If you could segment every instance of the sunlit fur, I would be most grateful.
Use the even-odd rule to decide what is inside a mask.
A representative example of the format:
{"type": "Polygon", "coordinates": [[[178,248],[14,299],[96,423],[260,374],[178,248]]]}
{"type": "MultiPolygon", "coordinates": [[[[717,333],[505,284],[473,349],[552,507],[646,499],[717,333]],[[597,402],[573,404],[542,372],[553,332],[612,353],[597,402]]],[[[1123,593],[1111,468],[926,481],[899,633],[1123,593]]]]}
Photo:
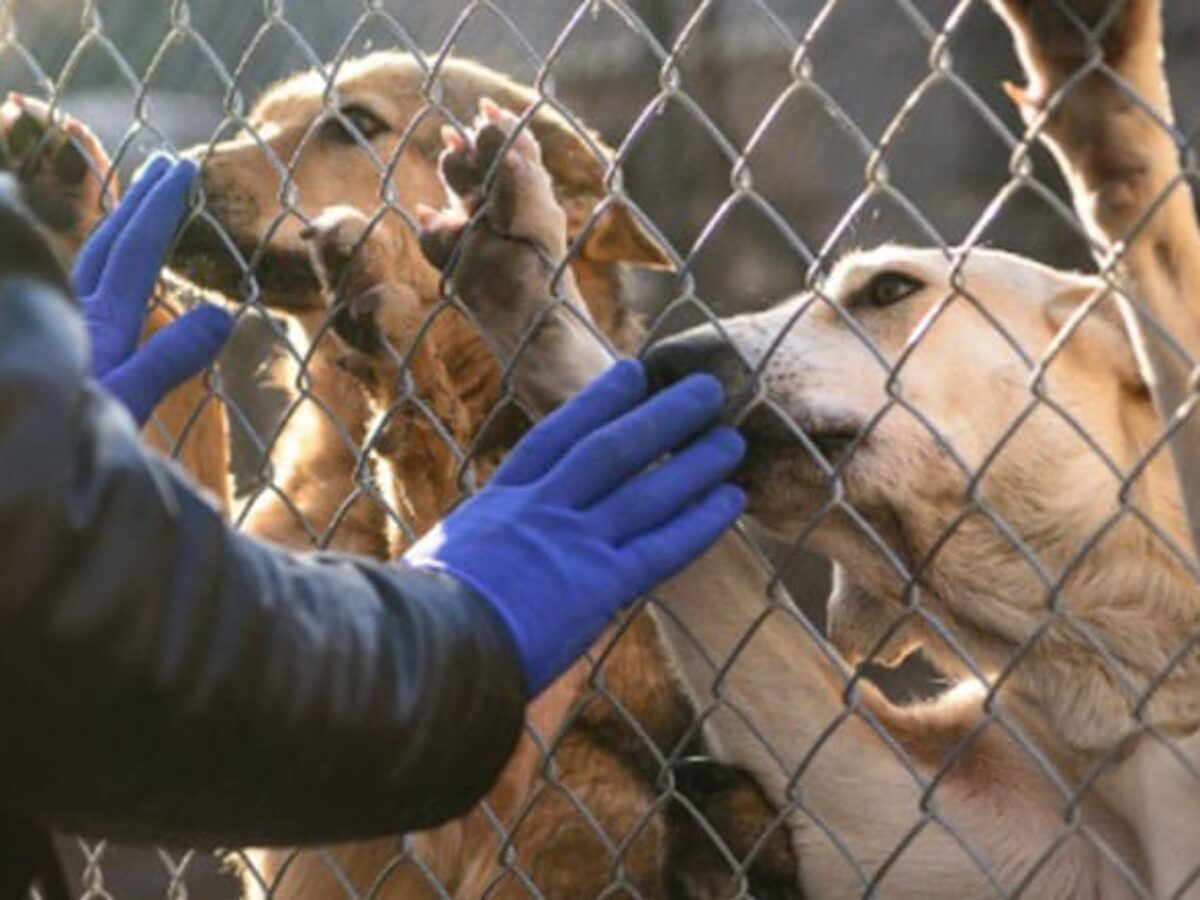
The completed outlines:
{"type": "MultiPolygon", "coordinates": [[[[887,246],[844,257],[817,288],[771,311],[723,320],[724,358],[700,330],[674,340],[699,350],[687,360],[732,379],[757,370],[759,407],[743,420],[751,450],[743,474],[755,519],[782,536],[800,538],[837,563],[832,636],[850,658],[922,645],[958,683],[937,700],[897,708],[864,680],[847,683],[847,668],[777,595],[771,572],[732,536],[659,591],[667,646],[695,697],[712,705],[710,736],[720,754],[751,771],[788,815],[800,883],[815,897],[849,897],[870,890],[888,897],[1104,897],[1200,895],[1196,810],[1200,808],[1200,601],[1175,469],[1157,441],[1161,428],[1150,397],[1161,369],[1137,329],[1131,344],[1121,307],[1101,281],[993,250],[926,250],[887,246]],[[903,273],[916,287],[894,303],[875,303],[860,288],[889,271],[903,273]]],[[[1115,275],[1196,355],[1194,299],[1200,288],[1200,239],[1170,134],[1098,71],[1056,108],[1043,132],[1064,168],[1086,226],[1106,247],[1140,227],[1115,275]]],[[[1039,0],[996,0],[1018,43],[1032,92],[1011,89],[1030,121],[1092,52],[1069,17],[1039,0]]],[[[1127,2],[1101,46],[1108,65],[1168,122],[1157,1],[1127,2]]],[[[529,318],[504,313],[511,296],[482,299],[502,262],[481,255],[475,304],[498,343],[513,345],[505,323],[529,318]]],[[[539,347],[550,359],[578,359],[584,338],[563,328],[559,345],[539,347]]],[[[1074,0],[1073,11],[1093,26],[1108,7],[1102,0],[1074,0]]],[[[515,259],[503,273],[533,272],[515,259]]]]}
{"type": "MultiPolygon", "coordinates": [[[[345,135],[331,122],[326,79],[315,73],[301,74],[266,91],[249,115],[247,133],[190,154],[202,163],[206,208],[246,257],[255,259],[265,304],[290,316],[310,348],[304,374],[295,373],[305,395],[272,450],[274,490],[260,494],[248,509],[248,531],[299,548],[310,548],[314,534],[336,549],[388,556],[402,550],[406,536],[385,504],[417,534],[434,524],[460,496],[464,479],[483,478],[517,432],[506,425],[478,461],[464,466],[445,444],[446,434],[465,449],[477,436],[501,396],[499,370],[487,345],[459,312],[445,310],[424,327],[439,298],[439,275],[422,257],[408,219],[416,205],[444,200],[435,162],[446,118],[423,99],[427,73],[404,53],[382,53],[349,62],[336,71],[336,97],[341,106],[368,106],[390,129],[368,144],[345,135]],[[313,242],[335,245],[337,210],[354,221],[373,220],[363,251],[388,281],[387,333],[395,359],[408,355],[407,379],[389,355],[368,364],[325,327],[329,302],[347,299],[341,284],[326,292],[310,260],[313,242]],[[394,208],[382,209],[385,190],[393,191],[394,208]],[[372,458],[358,467],[357,453],[365,448],[372,458]],[[385,166],[392,179],[380,187],[385,166]]],[[[665,665],[654,622],[643,615],[627,625],[601,665],[606,692],[575,712],[555,748],[553,765],[560,788],[542,779],[544,757],[535,740],[525,737],[488,800],[493,815],[510,824],[523,815],[511,839],[521,869],[546,897],[596,896],[610,881],[614,861],[605,841],[628,842],[619,864],[643,897],[661,897],[671,873],[671,832],[655,786],[660,774],[656,753],[669,752],[686,736],[691,708],[665,665]]],[[[621,205],[602,208],[609,151],[595,137],[543,105],[532,120],[577,247],[571,270],[596,323],[618,347],[631,348],[638,336],[637,321],[622,292],[625,266],[662,266],[665,257],[621,205]]],[[[501,858],[501,833],[483,812],[411,838],[415,860],[393,865],[399,847],[394,839],[330,850],[345,879],[363,893],[381,877],[380,898],[440,897],[430,878],[455,896],[525,896],[526,889],[501,858]]],[[[299,900],[341,897],[340,881],[318,854],[256,850],[243,872],[247,893],[299,900]]],[[[450,59],[440,70],[441,102],[462,122],[469,122],[484,95],[524,112],[538,95],[481,66],[450,59]]],[[[182,239],[174,264],[197,280],[238,294],[241,272],[217,235],[200,224],[182,239]]],[[[577,666],[529,709],[530,726],[547,741],[556,737],[584,689],[587,663],[577,666]]],[[[730,808],[757,810],[749,824],[772,817],[750,781],[730,808]]],[[[742,826],[749,847],[758,832],[742,826]]]]}

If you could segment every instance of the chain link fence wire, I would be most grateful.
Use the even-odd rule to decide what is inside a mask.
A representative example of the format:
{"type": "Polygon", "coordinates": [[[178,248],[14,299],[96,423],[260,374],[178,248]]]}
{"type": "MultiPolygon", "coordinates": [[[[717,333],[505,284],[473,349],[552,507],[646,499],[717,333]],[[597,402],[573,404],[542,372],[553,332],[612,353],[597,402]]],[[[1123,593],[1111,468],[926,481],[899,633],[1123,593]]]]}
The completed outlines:
{"type": "MultiPolygon", "coordinates": [[[[1075,73],[1021,117],[1001,85],[1024,81],[1007,28],[983,0],[569,0],[452,2],[277,0],[0,0],[0,77],[5,88],[41,102],[3,118],[6,162],[52,201],[73,147],[98,189],[73,195],[77,209],[42,203],[65,251],[151,152],[193,149],[207,171],[195,225],[208,237],[181,257],[178,274],[237,303],[239,328],[220,365],[146,436],[201,475],[243,529],[296,546],[393,554],[483,480],[530,413],[494,358],[480,360],[463,305],[413,250],[415,202],[431,202],[438,126],[469,127],[477,94],[509,89],[481,70],[510,76],[525,125],[553,120],[556,138],[583,150],[585,172],[556,173],[572,227],[568,264],[596,309],[595,336],[629,353],[706,322],[747,357],[749,390],[774,417],[771,452],[804,457],[808,475],[779,462],[750,487],[804,511],[743,526],[737,540],[768,570],[739,629],[715,644],[666,599],[622,621],[591,654],[580,691],[562,720],[530,720],[526,750],[537,762],[519,803],[492,800],[462,822],[453,854],[435,833],[337,848],[263,852],[119,847],[99,836],[61,836],[60,851],[78,897],[794,897],[801,879],[821,896],[1196,896],[1200,888],[1199,806],[1171,808],[1200,795],[1197,737],[1200,649],[1191,429],[1193,353],[1187,315],[1172,317],[1137,240],[1143,230],[1186,288],[1188,264],[1155,222],[1195,177],[1194,126],[1200,103],[1200,8],[1167,0],[1163,40],[1176,120],[1114,54],[1125,5],[1091,0],[1013,3],[1082,35],[1075,73]],[[401,247],[391,277],[420,296],[422,315],[380,359],[351,358],[337,319],[350,300],[316,286],[302,252],[277,252],[332,205],[354,205],[368,224],[346,247],[353,258],[382,233],[401,247]],[[1086,180],[1068,184],[1038,138],[1063,136],[1063,115],[1085,116],[1103,81],[1184,163],[1148,196],[1088,205],[1086,180]],[[877,403],[837,445],[795,407],[822,326],[858,341],[846,379],[882,380],[877,403]],[[1162,421],[1148,424],[1144,382],[1101,411],[1059,385],[1063,366],[1110,373],[1129,348],[1117,339],[1081,363],[1072,338],[1112,311],[1114,294],[1142,343],[1162,421]],[[892,312],[888,328],[849,302],[837,260],[888,241],[933,248],[933,255],[883,254],[937,297],[912,321],[892,312]],[[1037,292],[1031,275],[984,262],[991,247],[1095,274],[1087,295],[1038,342],[997,294],[1037,292]],[[922,516],[923,494],[863,489],[864,469],[894,438],[897,421],[950,478],[950,506],[922,516]],[[949,739],[922,702],[976,687],[978,712],[949,739]],[[830,586],[855,634],[871,636],[851,666],[827,642],[830,586]],[[224,189],[212,173],[234,144],[259,183],[224,189]],[[1105,611],[1088,606],[1081,577],[1130,580],[1105,611]],[[372,71],[392,113],[360,108],[346,85],[372,71]],[[278,79],[312,70],[289,102],[251,113],[278,79]],[[1132,788],[1113,775],[1148,746],[1158,767],[1132,788]],[[943,594],[952,563],[968,566],[974,608],[943,594]],[[629,210],[607,258],[591,239],[614,208],[629,210]],[[1119,698],[1119,740],[1093,732],[1113,694],[1119,698]],[[854,543],[864,571],[828,568],[842,541],[854,543]],[[753,675],[779,633],[789,649],[774,670],[753,675]],[[988,345],[974,357],[953,350],[950,327],[988,345]],[[1058,484],[1011,466],[1015,455],[1059,474],[1058,484]],[[65,124],[69,115],[94,130],[101,153],[65,124]],[[1137,816],[1119,821],[1130,792],[1145,794],[1137,816]],[[645,323],[639,337],[618,325],[627,311],[645,323]],[[825,672],[807,693],[791,674],[825,672]],[[1131,205],[1114,234],[1096,225],[1131,205]],[[886,603],[869,596],[882,580],[892,585],[886,603]],[[929,383],[930,354],[949,355],[929,383]],[[984,796],[973,819],[962,792],[984,796]],[[679,662],[687,692],[666,672],[679,662]],[[803,698],[832,690],[826,706],[803,698]]],[[[1140,177],[1158,172],[1130,148],[1096,178],[1140,177]]],[[[931,465],[921,454],[881,470],[896,485],[931,465]]],[[[194,288],[173,282],[163,309],[186,305],[194,288]]]]}

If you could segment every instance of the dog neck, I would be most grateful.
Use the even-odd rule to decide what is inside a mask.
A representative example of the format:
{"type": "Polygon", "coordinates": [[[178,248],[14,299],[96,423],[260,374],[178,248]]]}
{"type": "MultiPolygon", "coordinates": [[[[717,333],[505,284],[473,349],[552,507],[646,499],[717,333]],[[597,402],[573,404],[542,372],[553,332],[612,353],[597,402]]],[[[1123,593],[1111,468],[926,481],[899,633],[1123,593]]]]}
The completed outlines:
{"type": "Polygon", "coordinates": [[[883,595],[879,589],[857,583],[851,568],[837,567],[830,612],[830,634],[839,649],[853,662],[867,658],[893,663],[918,645],[944,675],[952,679],[980,678],[995,685],[1009,699],[1020,697],[1024,715],[1038,718],[1041,732],[1061,744],[1061,755],[1085,768],[1108,758],[1123,759],[1132,752],[1147,725],[1179,738],[1200,730],[1200,601],[1185,572],[1142,553],[1122,540],[1120,546],[1096,557],[1107,561],[1082,568],[1050,605],[1014,603],[1013,595],[1021,590],[1041,598],[1045,589],[1017,577],[998,579],[1005,589],[964,578],[940,579],[920,591],[921,616],[901,617],[907,606],[904,597],[883,595]],[[1192,647],[1186,641],[1189,633],[1197,637],[1192,647]]]}

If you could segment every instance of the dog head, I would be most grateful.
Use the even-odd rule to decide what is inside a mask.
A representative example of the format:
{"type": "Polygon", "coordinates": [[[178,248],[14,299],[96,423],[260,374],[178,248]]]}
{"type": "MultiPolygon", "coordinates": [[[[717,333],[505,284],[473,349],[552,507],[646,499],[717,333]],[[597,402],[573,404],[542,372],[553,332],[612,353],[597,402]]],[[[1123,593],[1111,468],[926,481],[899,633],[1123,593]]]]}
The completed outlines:
{"type": "MultiPolygon", "coordinates": [[[[202,167],[205,214],[196,218],[181,238],[173,264],[199,282],[236,296],[244,292],[247,268],[253,268],[265,305],[292,312],[320,309],[324,303],[302,236],[305,226],[329,206],[352,207],[374,219],[403,252],[404,268],[394,278],[411,283],[422,297],[436,297],[437,276],[419,255],[407,213],[419,203],[440,205],[443,192],[435,171],[441,126],[470,120],[483,96],[519,112],[539,103],[538,94],[484,67],[464,61],[446,60],[433,78],[411,55],[391,52],[374,54],[340,66],[332,75],[312,70],[269,89],[248,115],[244,131],[233,139],[189,151],[202,167]]],[[[544,147],[546,161],[580,247],[573,267],[598,323],[611,334],[619,337],[630,323],[619,300],[618,277],[621,264],[660,266],[667,262],[659,248],[621,204],[609,205],[593,222],[593,215],[606,195],[607,150],[595,136],[542,105],[532,117],[531,126],[544,147]]]]}
{"type": "MultiPolygon", "coordinates": [[[[750,446],[742,478],[749,491],[751,513],[774,531],[805,541],[840,566],[833,638],[852,655],[879,649],[902,650],[909,639],[945,632],[932,651],[948,668],[962,670],[961,648],[984,674],[1001,673],[1027,641],[1034,644],[1020,672],[1086,659],[1100,671],[1104,664],[1087,634],[1096,635],[1125,670],[1104,683],[1148,684],[1200,611],[1195,591],[1155,529],[1189,546],[1169,460],[1162,452],[1146,459],[1161,429],[1113,298],[1098,279],[1058,271],[1011,254],[975,249],[958,262],[946,251],[885,247],[845,257],[817,289],[766,312],[728,319],[662,342],[646,356],[653,379],[665,383],[697,369],[715,372],[728,386],[750,446]],[[1146,624],[1146,585],[1152,584],[1161,621],[1146,624]],[[918,627],[891,627],[905,616],[918,627]]],[[[1091,703],[1107,724],[1081,723],[1076,734],[1129,723],[1130,692],[1091,703]]]]}

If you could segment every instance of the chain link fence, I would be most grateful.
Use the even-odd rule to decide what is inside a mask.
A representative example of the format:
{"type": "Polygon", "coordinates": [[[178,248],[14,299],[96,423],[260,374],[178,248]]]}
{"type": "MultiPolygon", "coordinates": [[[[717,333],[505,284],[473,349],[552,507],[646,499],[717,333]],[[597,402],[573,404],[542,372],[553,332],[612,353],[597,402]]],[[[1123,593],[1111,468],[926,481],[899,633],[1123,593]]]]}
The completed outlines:
{"type": "Polygon", "coordinates": [[[569,220],[571,266],[596,339],[633,354],[675,334],[658,364],[672,370],[711,369],[727,379],[752,448],[745,479],[753,513],[729,545],[618,625],[590,654],[584,679],[535,708],[506,786],[469,817],[429,833],[337,848],[263,851],[121,848],[95,835],[58,841],[78,897],[735,897],[1200,896],[1200,644],[1193,374],[1199,338],[1190,294],[1199,260],[1192,196],[1200,9],[1166,1],[1162,36],[1150,0],[1011,0],[1006,24],[984,0],[545,0],[541,2],[0,0],[0,78],[25,99],[5,105],[4,164],[20,173],[66,255],[150,152],[190,150],[205,165],[204,183],[161,304],[168,315],[204,289],[236,305],[240,328],[217,369],[162,411],[146,437],[190,468],[247,531],[294,546],[394,555],[480,483],[536,410],[516,388],[518,359],[498,358],[451,288],[416,250],[415,204],[439,205],[439,127],[470,128],[479,98],[494,97],[537,133],[569,220]],[[350,263],[380,238],[392,242],[386,281],[405,287],[420,314],[364,343],[341,279],[328,291],[314,273],[302,233],[334,205],[358,210],[350,263]],[[1174,94],[1173,117],[1157,60],[1160,43],[1174,94]],[[1022,39],[1024,75],[1009,33],[1022,39]]]}

